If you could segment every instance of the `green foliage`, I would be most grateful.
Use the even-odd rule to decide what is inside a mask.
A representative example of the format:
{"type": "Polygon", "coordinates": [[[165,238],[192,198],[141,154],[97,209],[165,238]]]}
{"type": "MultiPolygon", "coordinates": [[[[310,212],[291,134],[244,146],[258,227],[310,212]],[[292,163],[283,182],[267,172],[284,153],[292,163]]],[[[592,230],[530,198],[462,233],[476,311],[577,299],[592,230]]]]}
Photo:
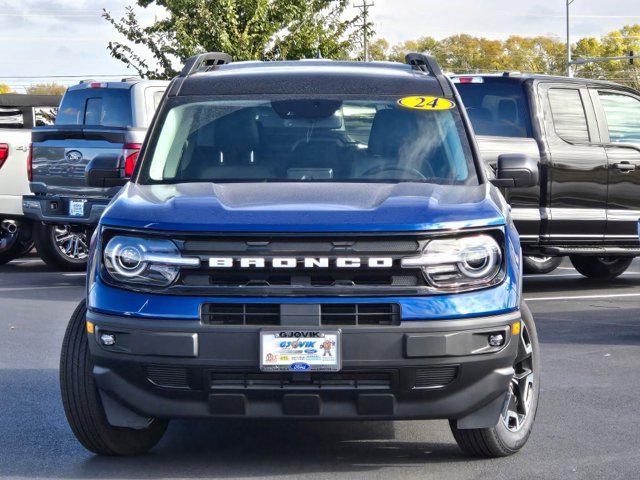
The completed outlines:
{"type": "Polygon", "coordinates": [[[324,0],[137,0],[137,6],[146,8],[154,4],[167,10],[167,16],[144,27],[139,21],[133,7],[128,7],[123,18],[118,20],[105,10],[102,14],[128,42],[124,43],[114,41],[109,43],[108,49],[112,56],[120,60],[145,78],[171,78],[177,74],[179,66],[190,56],[207,51],[220,51],[228,53],[236,60],[263,60],[313,58],[320,52],[326,58],[348,58],[355,40],[355,28],[359,17],[343,19],[349,0],[328,1],[324,0]],[[155,64],[148,61],[149,52],[155,64]]]}
{"type": "Polygon", "coordinates": [[[3,84],[0,83],[0,94],[9,93],[11,93],[11,89],[9,85],[3,84]]]}

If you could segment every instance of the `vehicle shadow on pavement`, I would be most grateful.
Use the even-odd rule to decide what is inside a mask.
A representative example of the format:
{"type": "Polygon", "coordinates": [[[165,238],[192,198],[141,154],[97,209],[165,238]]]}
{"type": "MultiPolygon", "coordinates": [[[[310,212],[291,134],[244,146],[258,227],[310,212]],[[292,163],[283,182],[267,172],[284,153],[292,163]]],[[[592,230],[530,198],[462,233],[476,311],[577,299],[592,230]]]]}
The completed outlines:
{"type": "MultiPolygon", "coordinates": [[[[396,441],[396,422],[299,422],[295,421],[261,422],[254,421],[220,422],[181,420],[172,422],[162,442],[148,455],[126,458],[94,456],[82,448],[67,425],[59,396],[58,373],[55,369],[0,369],[0,477],[45,478],[182,478],[275,476],[296,474],[317,476],[331,472],[368,472],[391,466],[423,468],[427,464],[462,462],[468,461],[458,449],[452,437],[442,440],[443,435],[436,432],[436,442],[396,441]]],[[[437,423],[420,423],[430,436],[429,428],[437,423]]]]}

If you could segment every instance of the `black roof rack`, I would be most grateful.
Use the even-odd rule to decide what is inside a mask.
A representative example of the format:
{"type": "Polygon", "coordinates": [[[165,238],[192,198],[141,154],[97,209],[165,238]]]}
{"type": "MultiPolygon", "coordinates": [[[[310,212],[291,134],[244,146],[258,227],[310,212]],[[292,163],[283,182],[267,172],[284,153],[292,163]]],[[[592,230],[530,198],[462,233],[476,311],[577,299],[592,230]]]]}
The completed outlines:
{"type": "Polygon", "coordinates": [[[187,59],[179,77],[187,77],[192,74],[199,72],[208,71],[220,65],[231,63],[232,58],[229,54],[222,52],[208,52],[192,56],[187,59]]]}
{"type": "Polygon", "coordinates": [[[436,78],[440,85],[445,96],[451,96],[453,92],[436,59],[432,56],[421,53],[411,52],[406,55],[405,58],[406,63],[410,65],[415,69],[431,74],[436,78]]]}

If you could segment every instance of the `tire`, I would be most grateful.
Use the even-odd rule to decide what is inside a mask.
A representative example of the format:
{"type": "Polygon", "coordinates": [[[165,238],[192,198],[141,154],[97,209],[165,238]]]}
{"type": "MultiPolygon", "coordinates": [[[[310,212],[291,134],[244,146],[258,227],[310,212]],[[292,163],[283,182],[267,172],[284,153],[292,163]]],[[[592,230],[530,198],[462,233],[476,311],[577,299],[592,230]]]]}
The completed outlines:
{"type": "Polygon", "coordinates": [[[34,227],[34,239],[37,251],[40,257],[47,265],[61,270],[70,271],[81,271],[86,270],[88,255],[88,241],[86,232],[76,227],[72,227],[67,225],[59,225],[40,223],[34,227]],[[70,239],[64,242],[65,235],[70,239]],[[77,238],[77,245],[75,242],[77,238]]]}
{"type": "Polygon", "coordinates": [[[113,426],[108,423],[93,376],[93,364],[88,347],[88,336],[86,332],[86,307],[84,299],[75,310],[68,325],[63,342],[60,365],[60,382],[63,405],[68,422],[77,439],[88,450],[99,455],[120,456],[136,455],[146,453],[160,441],[167,427],[168,421],[153,419],[148,427],[140,430],[113,426]]]}
{"type": "Polygon", "coordinates": [[[514,365],[516,372],[509,389],[510,396],[508,401],[497,425],[491,428],[471,429],[458,429],[455,420],[450,420],[450,428],[459,447],[467,454],[474,457],[493,458],[509,456],[519,451],[526,443],[531,433],[538,406],[540,382],[539,346],[537,333],[534,321],[530,311],[523,301],[521,308],[522,315],[521,332],[519,339],[518,355],[514,365]],[[526,410],[522,407],[527,404],[526,410]]]}
{"type": "Polygon", "coordinates": [[[22,257],[27,256],[33,249],[35,245],[36,244],[32,241],[28,241],[28,242],[23,243],[23,247],[21,252],[19,256],[22,257]]]}
{"type": "Polygon", "coordinates": [[[527,274],[546,274],[551,272],[557,268],[562,263],[563,257],[530,256],[523,257],[524,273],[527,274]]]}
{"type": "Polygon", "coordinates": [[[30,235],[30,223],[21,222],[17,221],[0,219],[0,265],[3,265],[21,256],[29,241],[30,235]]]}
{"type": "Polygon", "coordinates": [[[596,280],[610,280],[616,278],[626,271],[633,261],[633,257],[599,257],[571,256],[570,260],[576,270],[585,277],[596,280]]]}

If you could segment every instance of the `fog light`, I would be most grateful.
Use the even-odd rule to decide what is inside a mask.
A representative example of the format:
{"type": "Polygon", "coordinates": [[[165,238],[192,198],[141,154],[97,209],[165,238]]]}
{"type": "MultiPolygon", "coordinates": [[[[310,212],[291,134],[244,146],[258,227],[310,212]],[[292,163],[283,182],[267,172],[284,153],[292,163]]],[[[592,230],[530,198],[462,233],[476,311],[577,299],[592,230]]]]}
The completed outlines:
{"type": "Polygon", "coordinates": [[[100,336],[101,343],[105,346],[111,346],[115,345],[116,341],[116,339],[114,334],[109,334],[105,333],[100,336]]]}
{"type": "Polygon", "coordinates": [[[493,334],[489,335],[488,340],[489,345],[493,347],[498,347],[503,345],[505,341],[505,336],[501,333],[496,333],[498,334],[493,334]]]}

